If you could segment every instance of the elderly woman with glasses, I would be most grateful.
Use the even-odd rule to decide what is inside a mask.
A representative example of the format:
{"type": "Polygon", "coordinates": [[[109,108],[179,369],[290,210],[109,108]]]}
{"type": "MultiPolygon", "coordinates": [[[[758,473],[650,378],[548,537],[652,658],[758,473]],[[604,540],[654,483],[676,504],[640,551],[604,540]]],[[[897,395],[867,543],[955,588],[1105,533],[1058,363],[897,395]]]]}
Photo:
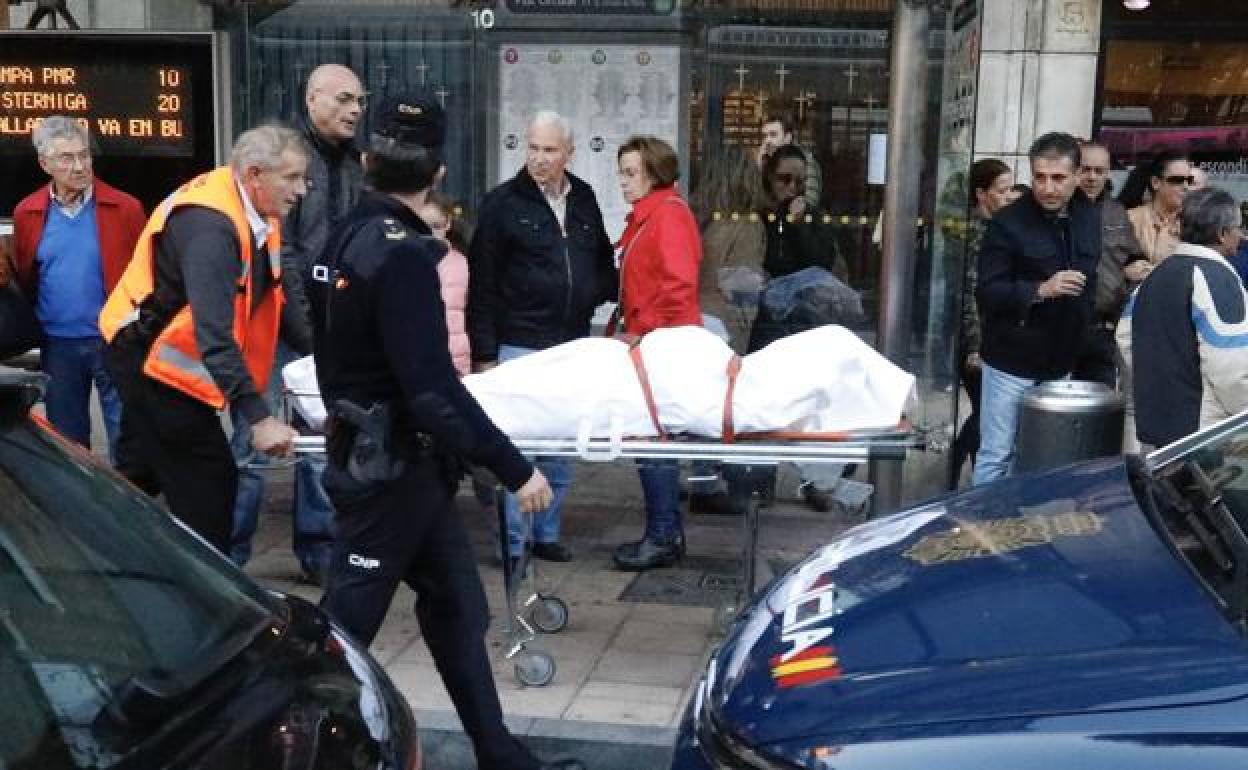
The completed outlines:
{"type": "Polygon", "coordinates": [[[1181,210],[1185,196],[1196,180],[1189,159],[1181,153],[1166,151],[1157,155],[1151,165],[1147,182],[1150,200],[1141,203],[1128,211],[1128,216],[1143,251],[1154,266],[1174,252],[1180,241],[1181,219],[1181,210]]]}
{"type": "MultiPolygon", "coordinates": [[[[621,194],[632,207],[617,247],[620,281],[619,317],[625,334],[635,338],[659,328],[702,324],[698,295],[698,279],[702,250],[701,237],[693,213],[674,185],[679,175],[679,159],[669,143],[652,136],[634,136],[618,149],[617,158],[621,194]]],[[[679,462],[674,460],[638,460],[638,467],[646,504],[646,525],[642,540],[618,546],[613,559],[620,569],[639,570],[672,565],[684,555],[685,545],[679,497],[679,462]]]]}

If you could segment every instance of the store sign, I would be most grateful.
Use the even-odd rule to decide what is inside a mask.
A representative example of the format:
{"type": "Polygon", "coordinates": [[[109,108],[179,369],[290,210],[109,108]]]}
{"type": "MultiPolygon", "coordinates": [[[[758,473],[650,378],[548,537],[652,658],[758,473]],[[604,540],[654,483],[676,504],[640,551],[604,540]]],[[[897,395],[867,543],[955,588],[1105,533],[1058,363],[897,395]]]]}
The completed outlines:
{"type": "Polygon", "coordinates": [[[47,181],[47,174],[39,166],[31,136],[42,119],[54,115],[70,117],[88,130],[94,153],[94,171],[101,179],[135,196],[149,209],[180,184],[215,165],[223,110],[216,109],[215,67],[216,33],[151,33],[38,30],[0,32],[0,181],[0,218],[7,216],[20,199],[47,181]]]}
{"type": "Polygon", "coordinates": [[[674,0],[506,0],[507,7],[511,12],[521,14],[573,14],[596,15],[669,15],[674,7],[674,0]]]}
{"type": "MultiPolygon", "coordinates": [[[[166,47],[165,56],[135,58],[99,56],[91,47],[53,45],[43,36],[7,37],[0,46],[0,154],[30,154],[30,134],[41,119],[52,114],[73,117],[93,135],[101,153],[130,156],[189,156],[193,154],[195,123],[193,118],[194,88],[191,64],[186,55],[175,47],[166,47]]],[[[150,45],[158,41],[135,39],[137,44],[150,45]]]]}
{"type": "Polygon", "coordinates": [[[1052,51],[1079,52],[1096,52],[1099,48],[1101,0],[1052,0],[1046,4],[1047,16],[1045,26],[1045,50],[1052,51]]]}

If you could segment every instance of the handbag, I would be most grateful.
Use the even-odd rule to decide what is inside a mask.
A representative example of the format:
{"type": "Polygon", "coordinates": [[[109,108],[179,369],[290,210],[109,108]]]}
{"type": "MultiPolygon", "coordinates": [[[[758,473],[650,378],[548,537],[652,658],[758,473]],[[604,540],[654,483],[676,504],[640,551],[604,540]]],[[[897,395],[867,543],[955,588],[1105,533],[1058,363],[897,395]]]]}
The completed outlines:
{"type": "Polygon", "coordinates": [[[6,285],[0,287],[0,362],[23,354],[39,346],[42,338],[42,330],[30,303],[18,287],[15,280],[10,279],[6,285]]]}

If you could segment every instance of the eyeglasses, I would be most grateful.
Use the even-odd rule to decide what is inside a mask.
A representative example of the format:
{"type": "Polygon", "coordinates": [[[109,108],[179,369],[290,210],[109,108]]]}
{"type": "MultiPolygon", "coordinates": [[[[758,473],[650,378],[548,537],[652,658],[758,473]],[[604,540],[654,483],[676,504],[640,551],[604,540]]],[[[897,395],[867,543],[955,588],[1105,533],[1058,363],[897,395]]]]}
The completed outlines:
{"type": "Polygon", "coordinates": [[[1192,175],[1182,176],[1184,175],[1172,175],[1164,177],[1164,181],[1168,184],[1175,186],[1186,184],[1189,186],[1196,184],[1196,178],[1192,175]]]}
{"type": "Polygon", "coordinates": [[[53,155],[47,157],[49,162],[53,165],[60,168],[72,168],[76,162],[86,166],[91,165],[93,159],[90,151],[83,151],[78,153],[60,153],[53,155]]]}
{"type": "Polygon", "coordinates": [[[804,176],[791,173],[778,172],[774,174],[776,180],[784,184],[793,184],[800,180],[804,180],[804,176]]]}
{"type": "Polygon", "coordinates": [[[366,108],[368,99],[368,94],[355,94],[347,92],[341,92],[333,97],[338,104],[344,107],[352,103],[357,103],[362,110],[366,108]]]}

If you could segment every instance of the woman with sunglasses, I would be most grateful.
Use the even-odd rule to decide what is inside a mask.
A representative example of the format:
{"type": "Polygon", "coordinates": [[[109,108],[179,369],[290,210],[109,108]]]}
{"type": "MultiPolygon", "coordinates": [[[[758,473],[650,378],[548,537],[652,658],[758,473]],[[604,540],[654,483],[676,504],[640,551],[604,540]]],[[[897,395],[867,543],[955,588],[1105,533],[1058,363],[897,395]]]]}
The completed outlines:
{"type": "Polygon", "coordinates": [[[1148,187],[1151,199],[1129,210],[1128,216],[1141,247],[1151,263],[1155,265],[1175,251],[1180,239],[1180,211],[1186,194],[1195,181],[1190,162],[1184,154],[1172,151],[1163,151],[1154,158],[1150,168],[1148,187]]]}

